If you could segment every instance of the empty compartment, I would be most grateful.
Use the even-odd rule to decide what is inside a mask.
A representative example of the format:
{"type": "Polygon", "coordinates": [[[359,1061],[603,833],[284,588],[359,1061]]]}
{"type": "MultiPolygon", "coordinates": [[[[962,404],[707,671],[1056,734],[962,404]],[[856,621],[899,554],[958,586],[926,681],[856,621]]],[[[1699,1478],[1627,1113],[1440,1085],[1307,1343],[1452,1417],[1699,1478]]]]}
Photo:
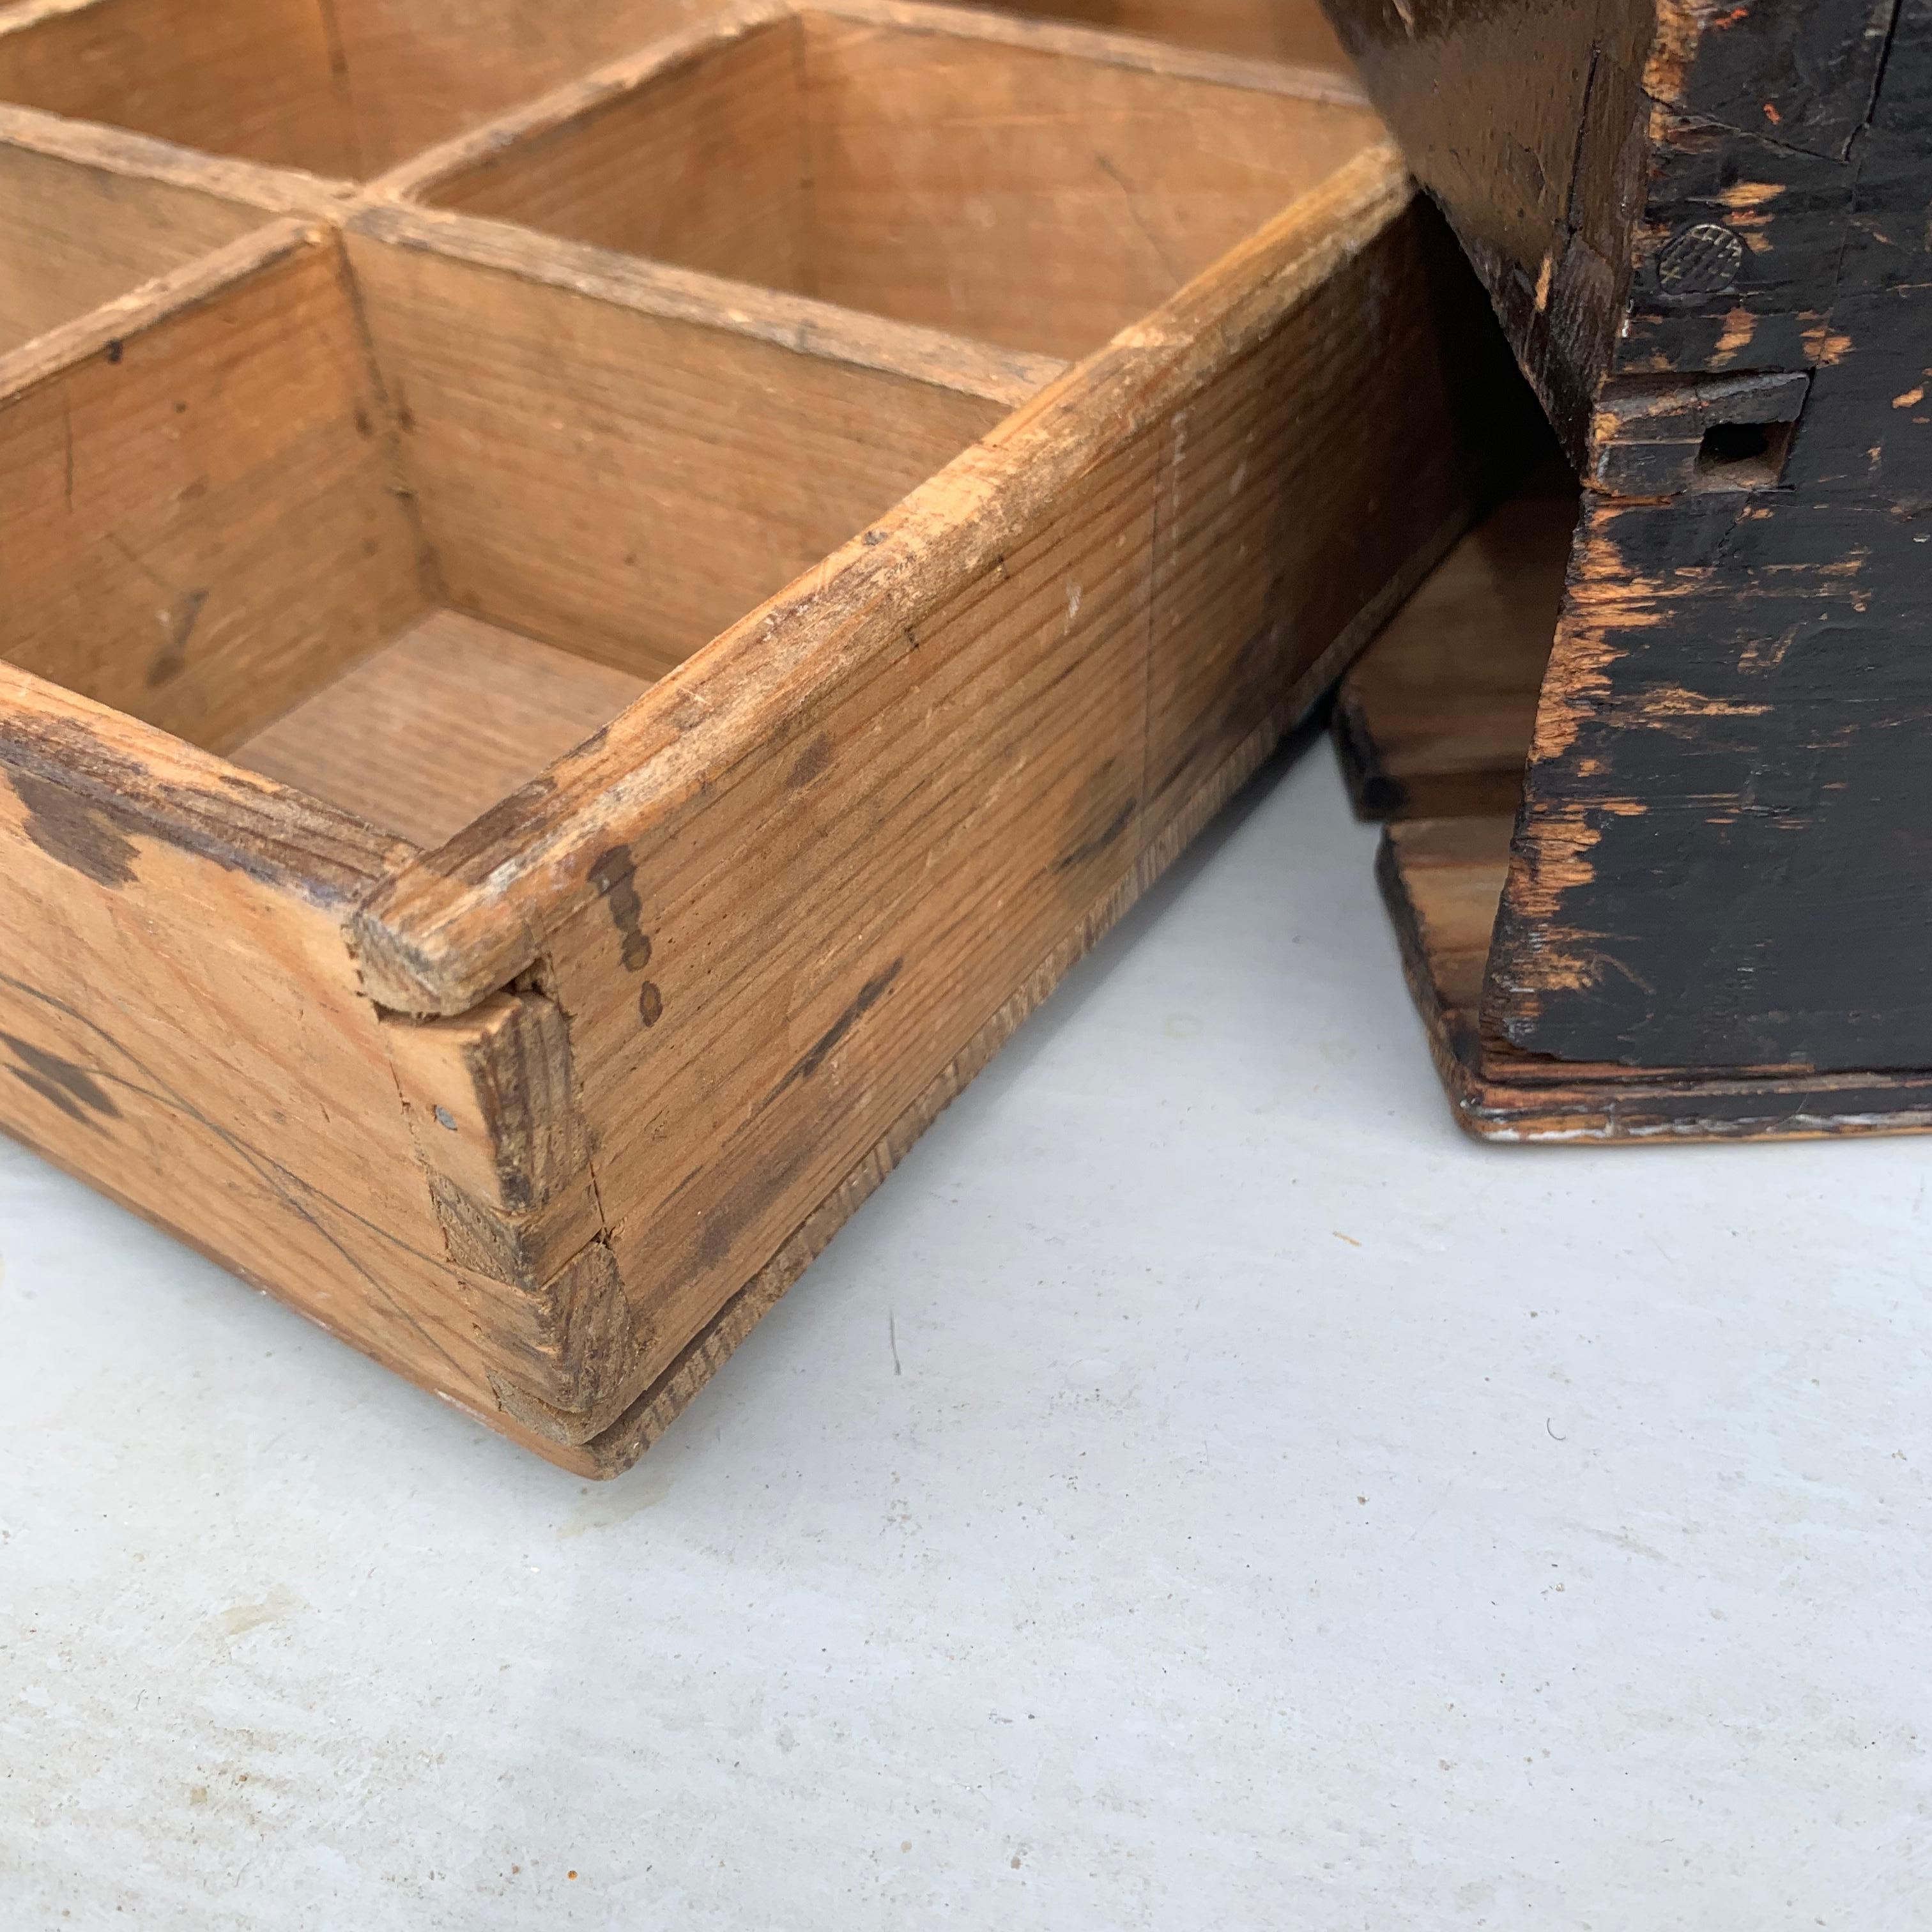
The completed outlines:
{"type": "Polygon", "coordinates": [[[590,98],[560,94],[482,139],[424,159],[413,191],[438,206],[520,224],[557,236],[1023,350],[1078,358],[1158,306],[1196,274],[1380,135],[1366,110],[1274,90],[1154,71],[1154,63],[1036,47],[1000,23],[951,22],[936,8],[912,23],[809,12],[772,21],[638,67],[635,77],[590,98]]]}
{"type": "Polygon", "coordinates": [[[0,356],[266,225],[268,217],[200,191],[147,180],[9,142],[0,128],[0,356]]]}
{"type": "Polygon", "coordinates": [[[174,307],[0,404],[0,557],[10,594],[0,614],[0,654],[17,664],[333,802],[419,844],[438,843],[614,716],[650,683],[863,526],[998,421],[1010,403],[851,364],[427,251],[355,237],[356,286],[343,244],[284,224],[265,235],[255,262],[212,298],[174,307]],[[376,344],[370,365],[358,306],[376,344]]]}
{"type": "Polygon", "coordinates": [[[698,0],[26,0],[0,9],[0,99],[118,126],[209,152],[351,178],[380,172],[412,153],[712,9],[698,0]]]}

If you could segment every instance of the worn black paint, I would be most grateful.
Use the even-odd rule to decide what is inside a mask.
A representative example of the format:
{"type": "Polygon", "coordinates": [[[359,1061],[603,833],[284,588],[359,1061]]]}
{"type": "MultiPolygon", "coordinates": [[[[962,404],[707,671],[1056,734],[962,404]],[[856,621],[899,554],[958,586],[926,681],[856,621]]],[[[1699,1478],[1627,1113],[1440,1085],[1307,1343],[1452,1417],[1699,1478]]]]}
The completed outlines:
{"type": "Polygon", "coordinates": [[[1390,0],[1329,0],[1375,97],[1459,229],[1580,470],[1593,485],[1573,568],[1612,597],[1598,623],[1572,598],[1551,676],[1568,726],[1529,770],[1514,874],[1492,948],[1486,1024],[1519,1048],[1562,1059],[1655,1067],[1879,1069],[1932,1066],[1932,0],[1759,0],[1702,13],[1688,66],[1649,65],[1659,115],[1642,92],[1657,22],[1649,5],[1613,0],[1556,9],[1478,0],[1417,0],[1412,33],[1390,0]],[[1809,377],[1774,484],[1712,491],[1662,452],[1625,447],[1629,404],[1646,386],[1780,374],[1809,377]],[[1662,272],[1677,238],[1702,225],[1732,229],[1744,243],[1730,281],[1702,293],[1662,272]],[[1549,898],[1524,890],[1530,865],[1582,835],[1574,864],[1545,868],[1549,898]]]}

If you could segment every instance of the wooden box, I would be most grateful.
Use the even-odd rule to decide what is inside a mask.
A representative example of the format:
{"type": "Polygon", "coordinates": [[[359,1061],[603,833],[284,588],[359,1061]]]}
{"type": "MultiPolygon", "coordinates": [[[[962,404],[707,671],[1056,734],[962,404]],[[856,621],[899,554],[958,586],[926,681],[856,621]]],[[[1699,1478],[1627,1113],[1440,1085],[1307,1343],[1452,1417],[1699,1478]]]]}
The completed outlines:
{"type": "Polygon", "coordinates": [[[1350,677],[1338,712],[1340,740],[1364,810],[1390,818],[1382,874],[1443,1072],[1466,1124],[1501,1138],[1648,1139],[1924,1130],[1932,1119],[1932,984],[1927,897],[1932,879],[1932,0],[1598,0],[1557,12],[1533,32],[1486,5],[1329,0],[1343,40],[1483,278],[1568,464],[1466,542],[1350,677]]]}
{"type": "Polygon", "coordinates": [[[0,167],[32,190],[0,199],[1,838],[0,1109],[8,1130],[443,1397],[574,1470],[608,1474],[640,1454],[953,1094],[1260,761],[1459,532],[1507,451],[1492,398],[1501,338],[1373,118],[1340,81],[1085,30],[867,0],[741,8],[651,40],[665,10],[632,9],[641,44],[530,104],[502,106],[516,79],[607,53],[619,8],[548,8],[540,58],[508,26],[534,10],[437,0],[306,9],[35,2],[0,19],[7,86],[55,107],[138,120],[137,134],[16,106],[0,113],[0,167]]]}

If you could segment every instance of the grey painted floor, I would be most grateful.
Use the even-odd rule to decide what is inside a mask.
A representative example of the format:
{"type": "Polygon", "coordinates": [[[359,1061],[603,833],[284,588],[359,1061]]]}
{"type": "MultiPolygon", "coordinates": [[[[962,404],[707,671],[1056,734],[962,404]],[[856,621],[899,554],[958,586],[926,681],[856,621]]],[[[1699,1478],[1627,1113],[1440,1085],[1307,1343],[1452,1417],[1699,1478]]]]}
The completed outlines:
{"type": "Polygon", "coordinates": [[[662,1444],[624,1480],[592,1488],[526,1457],[15,1150],[0,1159],[0,1926],[14,1928],[1506,1928],[1874,1931],[1932,1922],[1932,1635],[1926,1145],[1908,1142],[1638,1151],[1484,1150],[1459,1138],[1438,1096],[1369,875],[1372,850],[1319,747],[1252,790],[951,1110],[662,1444]]]}

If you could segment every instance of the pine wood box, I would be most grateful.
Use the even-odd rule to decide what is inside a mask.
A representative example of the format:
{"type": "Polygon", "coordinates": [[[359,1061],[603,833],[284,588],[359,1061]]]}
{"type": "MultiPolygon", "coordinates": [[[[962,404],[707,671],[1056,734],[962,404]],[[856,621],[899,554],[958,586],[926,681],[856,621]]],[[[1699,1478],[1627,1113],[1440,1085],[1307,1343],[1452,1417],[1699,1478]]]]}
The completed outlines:
{"type": "Polygon", "coordinates": [[[639,1454],[966,1080],[1261,760],[1466,522],[1503,444],[1480,300],[1345,80],[1083,29],[867,0],[726,11],[504,5],[34,1],[1,14],[0,323],[2,1111],[8,1131],[436,1394],[573,1470],[608,1474],[639,1454]]]}

